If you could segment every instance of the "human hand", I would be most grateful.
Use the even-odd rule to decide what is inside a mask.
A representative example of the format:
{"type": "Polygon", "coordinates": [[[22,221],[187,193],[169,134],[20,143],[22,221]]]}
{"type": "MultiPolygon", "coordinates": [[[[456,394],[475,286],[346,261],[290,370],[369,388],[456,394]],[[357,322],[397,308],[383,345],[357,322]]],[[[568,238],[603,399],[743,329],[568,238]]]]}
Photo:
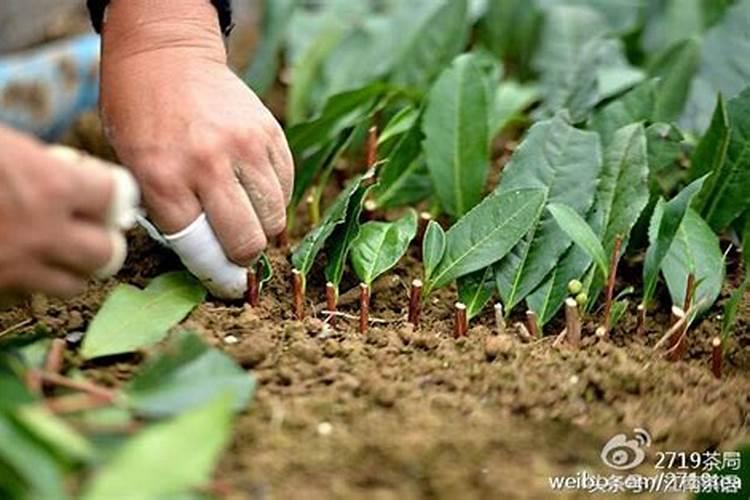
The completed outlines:
{"type": "Polygon", "coordinates": [[[286,205],[290,197],[293,183],[293,161],[281,127],[261,102],[227,66],[224,47],[213,7],[206,0],[167,0],[158,3],[142,0],[113,0],[103,30],[101,109],[107,134],[121,161],[130,168],[139,181],[150,220],[158,227],[189,269],[205,282],[216,296],[237,299],[245,290],[245,268],[254,262],[267,245],[268,239],[282,232],[286,225],[286,205]]]}
{"type": "Polygon", "coordinates": [[[109,167],[96,159],[81,157],[71,150],[47,147],[22,134],[0,127],[0,205],[0,304],[7,305],[33,292],[67,298],[83,291],[90,276],[107,277],[117,272],[126,258],[126,243],[120,229],[134,222],[134,207],[137,203],[138,193],[135,182],[127,171],[109,167]]]}

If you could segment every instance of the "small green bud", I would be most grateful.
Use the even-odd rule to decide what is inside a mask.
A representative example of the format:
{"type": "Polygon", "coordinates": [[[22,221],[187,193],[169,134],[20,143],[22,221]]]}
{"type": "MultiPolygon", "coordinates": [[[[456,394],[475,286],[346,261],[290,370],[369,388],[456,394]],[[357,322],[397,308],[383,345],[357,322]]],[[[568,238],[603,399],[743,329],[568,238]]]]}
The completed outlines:
{"type": "Polygon", "coordinates": [[[583,288],[583,284],[578,280],[574,279],[575,280],[571,280],[568,284],[568,289],[570,293],[570,294],[575,295],[579,294],[582,292],[583,288]]]}
{"type": "Polygon", "coordinates": [[[588,300],[588,295],[584,292],[582,292],[577,295],[575,299],[579,307],[583,307],[587,304],[588,300]]]}

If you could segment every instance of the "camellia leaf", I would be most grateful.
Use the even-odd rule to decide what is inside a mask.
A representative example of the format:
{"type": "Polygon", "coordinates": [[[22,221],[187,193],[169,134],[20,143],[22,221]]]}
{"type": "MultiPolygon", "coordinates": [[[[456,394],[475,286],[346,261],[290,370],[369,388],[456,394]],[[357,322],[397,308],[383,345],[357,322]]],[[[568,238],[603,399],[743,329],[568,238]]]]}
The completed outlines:
{"type": "Polygon", "coordinates": [[[599,133],[602,143],[605,147],[611,142],[616,132],[623,127],[637,122],[650,121],[653,116],[657,98],[658,80],[653,79],[642,83],[631,90],[621,97],[607,104],[595,112],[589,121],[588,128],[599,133]]]}
{"type": "Polygon", "coordinates": [[[457,281],[459,301],[466,305],[467,317],[470,320],[477,316],[491,299],[495,291],[494,276],[494,269],[489,265],[486,269],[461,277],[457,281]]]}
{"type": "Polygon", "coordinates": [[[702,303],[699,312],[707,311],[719,297],[724,276],[724,259],[717,236],[699,214],[692,209],[688,209],[668,253],[664,258],[661,269],[674,304],[680,307],[684,305],[688,276],[692,273],[695,277],[696,287],[694,298],[694,304],[702,303]]]}
{"type": "Polygon", "coordinates": [[[109,296],[87,330],[81,350],[81,355],[87,359],[131,352],[148,345],[161,341],[167,334],[168,330],[184,319],[194,307],[205,299],[206,291],[197,279],[185,272],[171,272],[157,277],[143,290],[127,284],[120,284],[109,296]]]}
{"type": "Polygon", "coordinates": [[[671,47],[653,61],[650,65],[649,72],[651,76],[660,78],[653,117],[654,121],[671,122],[677,120],[681,115],[686,103],[691,81],[698,67],[700,55],[700,45],[697,40],[688,39],[671,47]]]}
{"type": "Polygon", "coordinates": [[[532,189],[518,189],[492,193],[448,230],[446,234],[446,249],[443,258],[435,271],[431,274],[425,289],[427,295],[430,291],[447,285],[456,279],[491,265],[504,257],[537,222],[547,197],[547,191],[541,187],[532,189]]]}
{"type": "Polygon", "coordinates": [[[503,131],[507,127],[516,120],[520,119],[522,112],[526,109],[538,99],[538,89],[534,86],[527,84],[520,84],[511,80],[500,82],[500,84],[494,91],[494,100],[491,111],[489,114],[489,125],[490,137],[493,138],[503,131]]]}
{"type": "Polygon", "coordinates": [[[689,185],[670,201],[666,203],[663,199],[659,200],[653,213],[649,230],[649,236],[650,244],[646,254],[644,266],[644,280],[643,303],[648,304],[654,293],[660,269],[667,254],[681,225],[686,213],[693,198],[703,185],[706,177],[702,177],[689,185]]]}
{"type": "Polygon", "coordinates": [[[750,58],[744,56],[750,52],[750,38],[747,33],[750,28],[750,0],[739,0],[728,10],[719,23],[712,27],[704,36],[701,53],[701,61],[697,76],[693,79],[687,105],[680,122],[683,128],[699,135],[708,127],[717,92],[730,99],[738,95],[747,87],[750,80],[750,58]]]}
{"type": "Polygon", "coordinates": [[[446,65],[459,53],[464,46],[468,31],[467,0],[415,0],[399,3],[400,9],[397,14],[394,36],[399,37],[399,43],[395,49],[393,69],[391,81],[399,85],[422,88],[446,65]]]}
{"type": "Polygon", "coordinates": [[[25,405],[17,409],[14,413],[14,418],[23,425],[25,429],[60,455],[76,461],[87,462],[95,458],[95,450],[89,441],[63,420],[46,408],[38,405],[25,405]]]}
{"type": "Polygon", "coordinates": [[[378,136],[378,145],[380,151],[390,143],[402,138],[409,131],[410,131],[421,117],[421,111],[411,106],[406,106],[399,111],[393,116],[390,119],[380,132],[378,136]]]}
{"type": "Polygon", "coordinates": [[[648,159],[648,165],[651,176],[672,165],[676,162],[682,153],[682,145],[684,140],[684,136],[674,125],[660,122],[650,125],[646,130],[646,135],[648,159]]]}
{"type": "MultiPolygon", "coordinates": [[[[693,153],[691,160],[690,173],[691,180],[704,176],[713,172],[719,172],[724,164],[729,143],[731,125],[726,105],[723,98],[719,95],[710,127],[701,139],[693,153]]],[[[709,201],[708,197],[716,184],[721,179],[717,176],[711,176],[705,182],[703,188],[694,201],[694,207],[701,213],[709,201]]]]}
{"type": "MultiPolygon", "coordinates": [[[[505,169],[498,190],[511,191],[523,188],[543,188],[547,193],[547,203],[564,203],[580,214],[586,214],[592,205],[598,177],[602,167],[602,158],[598,134],[579,130],[571,126],[559,117],[534,124],[505,169]]],[[[522,300],[539,286],[571,244],[571,240],[559,227],[550,213],[545,211],[539,220],[512,251],[496,265],[496,282],[508,313],[522,300]]]]}
{"type": "Polygon", "coordinates": [[[363,225],[359,235],[352,244],[351,259],[356,274],[363,282],[369,285],[379,276],[396,265],[406,252],[417,231],[417,216],[415,211],[410,209],[404,216],[393,222],[369,222],[363,225]]]}
{"type": "Polygon", "coordinates": [[[208,483],[215,465],[231,434],[232,406],[229,398],[219,397],[210,403],[163,423],[155,424],[129,440],[100,470],[86,487],[82,499],[87,500],[107,500],[123,497],[124,492],[129,499],[152,499],[185,492],[208,483]]]}
{"type": "Polygon", "coordinates": [[[263,37],[250,66],[245,75],[245,82],[259,95],[265,94],[272,86],[276,78],[278,71],[280,55],[289,21],[296,6],[298,0],[278,0],[265,4],[263,11],[262,29],[263,37]]]}
{"type": "Polygon", "coordinates": [[[351,182],[340,194],[326,212],[320,224],[307,235],[293,251],[291,260],[294,267],[306,276],[309,272],[318,254],[323,248],[327,240],[331,236],[338,225],[343,224],[346,220],[350,200],[360,187],[362,180],[359,176],[351,182]]]}
{"type": "Polygon", "coordinates": [[[124,390],[127,405],[141,415],[152,417],[164,417],[179,414],[210,402],[220,396],[227,397],[230,405],[237,412],[246,408],[254,390],[255,384],[253,376],[241,368],[227,355],[207,345],[193,332],[183,332],[172,340],[165,350],[156,355],[135,377],[124,390]]]}
{"type": "Polygon", "coordinates": [[[609,273],[608,260],[601,242],[589,225],[579,214],[569,207],[565,205],[552,203],[546,207],[553,216],[555,220],[562,230],[572,239],[574,243],[582,248],[589,255],[599,268],[602,275],[606,277],[609,273]]]}
{"type": "Polygon", "coordinates": [[[443,258],[446,248],[446,237],[444,231],[438,222],[431,220],[426,229],[423,241],[422,250],[422,258],[424,269],[425,280],[429,282],[435,270],[443,258]]]}
{"type": "Polygon", "coordinates": [[[360,234],[361,225],[360,218],[364,202],[372,186],[370,185],[361,185],[351,197],[347,211],[346,219],[343,224],[337,226],[329,240],[330,244],[326,254],[328,258],[325,270],[326,279],[335,285],[337,289],[342,279],[347,258],[350,252],[353,243],[360,234]]]}
{"type": "Polygon", "coordinates": [[[458,57],[449,68],[444,71],[430,92],[422,125],[425,137],[423,146],[437,196],[442,206],[449,215],[458,218],[466,213],[481,200],[489,164],[488,104],[486,91],[483,81],[483,74],[476,61],[477,55],[466,54],[458,57]]]}
{"type": "Polygon", "coordinates": [[[750,86],[744,92],[727,103],[727,112],[730,125],[728,145],[723,140],[726,131],[719,117],[714,121],[721,129],[707,133],[711,138],[711,143],[704,141],[696,151],[697,161],[705,161],[709,155],[714,169],[697,199],[702,216],[716,232],[723,231],[747,210],[750,205],[750,86]],[[710,147],[714,146],[713,154],[706,152],[710,147]]]}

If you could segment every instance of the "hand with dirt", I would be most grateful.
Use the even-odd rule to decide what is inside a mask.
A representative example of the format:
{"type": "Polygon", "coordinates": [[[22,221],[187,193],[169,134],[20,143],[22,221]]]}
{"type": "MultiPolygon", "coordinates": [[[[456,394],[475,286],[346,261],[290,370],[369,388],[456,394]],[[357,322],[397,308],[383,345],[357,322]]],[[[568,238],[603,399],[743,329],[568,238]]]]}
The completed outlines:
{"type": "Polygon", "coordinates": [[[107,134],[121,161],[133,171],[142,189],[149,217],[190,270],[205,282],[215,295],[225,298],[239,298],[245,290],[245,266],[251,265],[265,248],[268,240],[282,231],[286,226],[285,210],[293,184],[293,162],[281,127],[261,102],[227,66],[226,55],[215,9],[208,0],[112,0],[103,28],[101,109],[107,134]]]}
{"type": "Polygon", "coordinates": [[[82,292],[90,276],[107,277],[119,270],[125,258],[125,240],[120,230],[121,223],[134,222],[134,217],[122,222],[119,216],[137,203],[137,186],[127,171],[109,167],[97,160],[80,158],[72,150],[47,147],[26,136],[0,126],[0,218],[0,308],[9,305],[34,291],[60,297],[68,297],[82,292]]]}

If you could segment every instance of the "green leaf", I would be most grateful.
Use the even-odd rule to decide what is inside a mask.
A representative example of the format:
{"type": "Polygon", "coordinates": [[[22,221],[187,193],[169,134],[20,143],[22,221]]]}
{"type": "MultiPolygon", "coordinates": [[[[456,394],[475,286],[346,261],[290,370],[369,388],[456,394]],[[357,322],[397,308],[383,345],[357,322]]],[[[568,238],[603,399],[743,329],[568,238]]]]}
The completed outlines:
{"type": "Polygon", "coordinates": [[[1,471],[3,464],[14,472],[25,484],[25,495],[20,498],[59,500],[67,498],[64,487],[60,465],[46,449],[24,432],[5,415],[0,414],[0,467],[1,471]]]}
{"type": "Polygon", "coordinates": [[[263,35],[259,46],[255,54],[251,65],[245,74],[244,81],[257,93],[263,95],[271,88],[278,72],[280,55],[289,22],[297,5],[297,0],[276,0],[264,4],[262,23],[263,27],[262,31],[263,35]]]}
{"type": "Polygon", "coordinates": [[[510,61],[519,66],[521,72],[525,75],[529,70],[528,65],[537,47],[537,41],[542,17],[537,8],[530,8],[528,0],[488,0],[487,10],[482,25],[486,45],[504,61],[510,61]]]}
{"type": "Polygon", "coordinates": [[[535,86],[527,84],[520,84],[512,80],[508,80],[501,83],[494,92],[494,101],[489,118],[489,123],[490,137],[494,138],[513,122],[522,118],[522,113],[538,99],[538,90],[535,86]]]}
{"type": "Polygon", "coordinates": [[[613,101],[595,112],[588,124],[588,128],[600,134],[602,143],[605,147],[611,142],[616,132],[623,127],[638,122],[650,121],[653,117],[657,98],[658,80],[653,80],[644,82],[628,92],[620,98],[613,101]]]}
{"type": "Polygon", "coordinates": [[[206,292],[199,281],[186,272],[170,272],[154,278],[144,290],[122,283],[111,293],[88,328],[80,354],[87,359],[131,352],[160,341],[165,337],[170,329],[184,319],[192,309],[205,299],[206,292]]]}
{"type": "Polygon", "coordinates": [[[369,222],[363,225],[357,239],[352,243],[351,260],[357,276],[365,283],[369,285],[379,276],[396,265],[406,252],[417,231],[417,216],[415,211],[410,209],[404,216],[393,222],[369,222]]]}
{"type": "Polygon", "coordinates": [[[345,265],[354,241],[355,241],[360,234],[361,223],[360,218],[364,202],[370,191],[372,185],[364,186],[361,185],[351,196],[347,210],[346,219],[343,224],[337,226],[330,238],[330,243],[327,253],[328,259],[325,270],[326,279],[337,287],[340,283],[343,276],[345,265]]]}
{"type": "Polygon", "coordinates": [[[417,119],[408,130],[400,139],[387,159],[380,172],[377,186],[373,189],[373,197],[379,207],[388,208],[420,201],[429,195],[432,190],[432,185],[429,175],[425,176],[426,171],[422,149],[423,134],[421,128],[421,122],[417,119]]]}
{"type": "Polygon", "coordinates": [[[140,414],[149,417],[164,417],[179,414],[214,401],[219,396],[226,397],[230,407],[236,411],[242,411],[246,408],[254,390],[255,384],[253,376],[241,368],[229,357],[220,351],[207,345],[193,332],[183,332],[173,339],[163,351],[153,357],[126,387],[124,391],[127,405],[140,414]]]}
{"type": "Polygon", "coordinates": [[[668,253],[664,258],[661,269],[669,290],[673,303],[681,307],[684,305],[688,275],[693,274],[697,280],[694,303],[704,302],[698,312],[703,312],[709,309],[719,296],[724,277],[724,258],[719,243],[719,239],[704,220],[693,209],[688,209],[668,253]]]}
{"type": "Polygon", "coordinates": [[[649,69],[650,76],[660,78],[654,112],[652,119],[656,121],[671,122],[677,120],[681,115],[686,103],[691,81],[698,67],[700,52],[700,45],[696,39],[689,39],[676,44],[668,49],[651,63],[649,69]]]}
{"type": "Polygon", "coordinates": [[[350,200],[360,187],[362,179],[359,177],[350,182],[350,184],[340,193],[332,205],[326,212],[320,224],[308,234],[305,237],[293,251],[291,260],[294,267],[306,276],[309,272],[318,254],[323,248],[327,240],[333,233],[337,226],[343,224],[346,220],[350,200]]]}
{"type": "Polygon", "coordinates": [[[657,174],[662,170],[674,164],[682,154],[682,145],[684,140],[684,136],[675,126],[665,123],[655,123],[646,128],[646,135],[648,155],[648,164],[651,175],[657,174]]]}
{"type": "Polygon", "coordinates": [[[649,231],[649,238],[650,244],[646,254],[644,266],[644,280],[643,303],[647,304],[653,296],[661,266],[670,249],[692,200],[705,181],[704,176],[689,185],[670,201],[666,203],[663,199],[659,200],[652,216],[649,231]]]}
{"type": "MultiPolygon", "coordinates": [[[[542,188],[548,193],[546,202],[566,204],[580,214],[586,214],[593,203],[598,176],[603,166],[598,134],[579,130],[569,125],[560,116],[533,126],[505,169],[498,189],[504,191],[526,188],[542,188]]],[[[499,291],[508,312],[539,286],[571,244],[571,240],[559,227],[550,213],[545,211],[539,220],[521,241],[496,267],[496,279],[499,291]]]]}
{"type": "MultiPolygon", "coordinates": [[[[381,148],[397,138],[402,138],[404,134],[410,131],[421,118],[421,111],[411,106],[408,106],[403,108],[394,115],[383,128],[378,137],[378,146],[381,148]]],[[[422,128],[417,129],[421,131],[422,128]]]]}
{"type": "Polygon", "coordinates": [[[623,35],[630,33],[639,27],[641,21],[641,17],[649,0],[628,0],[624,1],[602,0],[535,0],[543,8],[548,8],[559,4],[588,7],[596,11],[605,18],[611,30],[623,35]]]}
{"type": "Polygon", "coordinates": [[[426,296],[432,290],[445,286],[458,278],[489,266],[503,258],[538,221],[543,205],[546,200],[546,189],[518,189],[492,193],[447,231],[446,236],[446,249],[443,258],[435,271],[431,275],[426,288],[426,296]]]}
{"type": "Polygon", "coordinates": [[[273,268],[270,260],[264,252],[260,257],[259,261],[261,269],[260,284],[261,289],[273,279],[273,268]]]}
{"type": "Polygon", "coordinates": [[[426,229],[423,241],[422,250],[422,257],[424,269],[425,281],[429,282],[435,270],[442,260],[446,249],[446,237],[444,231],[438,222],[431,220],[426,229]]]}
{"type": "Polygon", "coordinates": [[[750,0],[739,0],[728,10],[722,20],[705,34],[701,54],[701,61],[698,75],[694,78],[685,111],[680,122],[684,129],[700,134],[708,127],[717,92],[729,99],[738,95],[747,87],[750,80],[750,58],[744,56],[750,52],[750,38],[748,34],[750,27],[750,0]]]}
{"type": "Polygon", "coordinates": [[[14,414],[15,418],[26,430],[59,454],[59,456],[64,456],[76,461],[85,462],[89,461],[95,457],[95,451],[90,442],[65,422],[46,408],[38,405],[27,405],[17,409],[14,414]]]}
{"type": "Polygon", "coordinates": [[[470,320],[480,314],[495,292],[494,273],[492,266],[488,266],[487,268],[462,277],[457,280],[459,301],[466,305],[467,317],[470,320]]]}
{"type": "Polygon", "coordinates": [[[722,323],[721,328],[721,336],[724,346],[726,343],[732,333],[734,326],[736,322],[740,304],[750,286],[750,275],[746,275],[741,285],[733,291],[730,298],[724,306],[722,323]]]}
{"type": "MultiPolygon", "coordinates": [[[[706,149],[715,146],[712,154],[702,149],[705,140],[695,154],[709,156],[715,169],[710,176],[698,198],[700,212],[703,217],[716,232],[722,232],[750,207],[750,86],[741,94],[727,103],[727,112],[730,124],[729,141],[725,147],[722,135],[726,133],[723,123],[719,125],[720,129],[709,134],[712,138],[710,144],[705,144],[706,149]],[[727,151],[723,155],[724,147],[727,151]]],[[[696,161],[703,161],[704,157],[699,156],[696,161]]]]}
{"type": "Polygon", "coordinates": [[[399,42],[395,49],[393,69],[391,80],[394,84],[419,88],[424,88],[464,47],[468,31],[467,8],[467,0],[416,0],[408,2],[401,2],[395,21],[394,36],[398,37],[399,42]]]}
{"type": "Polygon", "coordinates": [[[430,92],[423,122],[424,140],[423,146],[437,196],[446,212],[456,218],[461,217],[480,201],[485,184],[489,162],[489,135],[487,129],[488,106],[482,71],[477,65],[475,55],[459,56],[450,67],[444,71],[430,92]]]}
{"type": "Polygon", "coordinates": [[[223,397],[169,421],[151,426],[127,442],[108,463],[104,465],[88,485],[82,498],[86,500],[108,500],[122,497],[124,492],[130,500],[147,500],[185,492],[208,483],[221,452],[227,444],[231,433],[231,404],[228,398],[223,397]]]}
{"type": "MultiPolygon", "coordinates": [[[[716,172],[720,172],[724,164],[730,139],[730,119],[724,99],[719,95],[713,117],[709,128],[696,147],[691,158],[690,175],[691,180],[716,172]]],[[[705,182],[702,190],[696,197],[694,206],[701,214],[710,200],[709,197],[716,184],[721,180],[720,176],[712,175],[705,182]]]]}
{"type": "Polygon", "coordinates": [[[604,277],[608,276],[609,272],[608,260],[601,242],[590,226],[579,214],[569,207],[564,204],[548,204],[547,208],[553,216],[555,220],[560,227],[573,241],[577,245],[586,251],[586,252],[598,266],[601,273],[604,277]]]}

